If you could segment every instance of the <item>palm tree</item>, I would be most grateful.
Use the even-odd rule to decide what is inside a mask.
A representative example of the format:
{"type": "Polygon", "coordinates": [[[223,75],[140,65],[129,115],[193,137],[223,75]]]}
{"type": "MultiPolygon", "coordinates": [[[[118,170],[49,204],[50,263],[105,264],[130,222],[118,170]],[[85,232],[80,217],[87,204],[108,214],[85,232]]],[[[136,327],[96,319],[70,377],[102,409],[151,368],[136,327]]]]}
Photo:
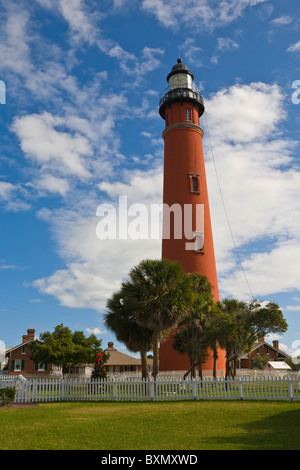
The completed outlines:
{"type": "Polygon", "coordinates": [[[173,262],[166,259],[160,260],[145,260],[131,270],[128,281],[123,283],[122,287],[125,291],[127,300],[134,309],[133,315],[140,326],[151,331],[153,336],[153,377],[156,378],[158,373],[158,353],[159,341],[164,339],[167,334],[171,329],[175,328],[178,324],[187,314],[192,301],[192,293],[190,283],[179,263],[173,262]]]}
{"type": "Polygon", "coordinates": [[[252,336],[251,327],[249,324],[249,309],[246,302],[231,298],[233,299],[224,299],[216,303],[219,309],[218,319],[219,327],[218,337],[222,347],[226,352],[226,366],[225,377],[234,376],[236,367],[235,361],[237,357],[239,344],[242,344],[245,351],[249,348],[253,341],[252,336]]]}
{"type": "Polygon", "coordinates": [[[179,326],[179,330],[175,333],[174,338],[173,348],[182,354],[186,353],[189,357],[190,363],[190,369],[185,373],[184,378],[191,372],[192,378],[195,374],[195,368],[198,364],[199,374],[202,378],[202,364],[205,360],[208,354],[208,348],[210,344],[207,337],[208,331],[208,316],[213,305],[213,297],[211,285],[206,277],[196,272],[187,275],[193,291],[193,302],[189,309],[188,315],[179,326]]]}
{"type": "Polygon", "coordinates": [[[219,345],[219,318],[218,316],[220,312],[218,305],[215,302],[211,307],[207,313],[206,318],[206,335],[208,344],[212,351],[213,355],[213,377],[216,378],[217,376],[217,365],[219,345]]]}
{"type": "Polygon", "coordinates": [[[104,316],[106,326],[115,333],[117,340],[125,344],[129,351],[140,353],[142,366],[142,378],[149,378],[149,373],[147,359],[147,352],[152,350],[152,332],[145,328],[140,327],[137,323],[135,318],[133,315],[133,308],[122,289],[113,294],[111,298],[107,301],[108,312],[104,316]]]}

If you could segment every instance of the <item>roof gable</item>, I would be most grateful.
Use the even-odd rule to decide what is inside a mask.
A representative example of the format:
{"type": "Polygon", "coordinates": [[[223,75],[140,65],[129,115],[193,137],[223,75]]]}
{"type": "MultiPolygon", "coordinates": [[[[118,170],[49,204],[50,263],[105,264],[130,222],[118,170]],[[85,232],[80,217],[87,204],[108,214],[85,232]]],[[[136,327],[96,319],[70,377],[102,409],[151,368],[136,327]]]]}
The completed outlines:
{"type": "Polygon", "coordinates": [[[35,340],[32,339],[28,340],[16,346],[8,348],[7,349],[5,352],[5,354],[9,354],[9,353],[22,347],[34,341],[35,340]]]}
{"type": "Polygon", "coordinates": [[[263,345],[264,345],[270,349],[271,349],[277,352],[281,355],[287,358],[291,357],[287,354],[287,353],[280,349],[278,349],[272,345],[264,341],[257,341],[249,352],[242,352],[240,356],[239,354],[239,359],[241,359],[247,357],[254,351],[263,345]]]}
{"type": "Polygon", "coordinates": [[[122,353],[117,350],[113,348],[109,348],[104,351],[109,354],[109,358],[106,363],[106,365],[137,365],[141,364],[141,360],[137,358],[129,356],[129,355],[122,353]]]}

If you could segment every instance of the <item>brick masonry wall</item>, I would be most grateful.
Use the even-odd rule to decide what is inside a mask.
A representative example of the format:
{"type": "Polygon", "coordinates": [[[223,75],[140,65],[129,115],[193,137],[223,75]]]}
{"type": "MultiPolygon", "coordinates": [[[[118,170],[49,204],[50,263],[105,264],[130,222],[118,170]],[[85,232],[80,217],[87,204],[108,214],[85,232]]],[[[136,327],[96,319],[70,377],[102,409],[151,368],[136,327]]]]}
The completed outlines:
{"type": "Polygon", "coordinates": [[[10,353],[9,364],[9,375],[19,375],[20,373],[25,375],[28,374],[38,374],[40,373],[45,374],[50,374],[50,365],[47,365],[47,370],[38,371],[36,367],[36,363],[30,359],[30,343],[26,343],[15,349],[10,353]],[[16,365],[16,361],[21,361],[21,366],[23,360],[23,368],[16,370],[16,366],[13,372],[12,367],[13,362],[11,361],[15,361],[15,367],[16,365]]]}
{"type": "Polygon", "coordinates": [[[259,354],[257,354],[257,348],[250,353],[249,358],[245,358],[241,360],[241,368],[251,368],[251,361],[256,358],[259,357],[268,357],[269,361],[276,360],[278,357],[278,351],[274,350],[271,346],[267,346],[266,344],[262,344],[258,346],[259,350],[259,354]]]}

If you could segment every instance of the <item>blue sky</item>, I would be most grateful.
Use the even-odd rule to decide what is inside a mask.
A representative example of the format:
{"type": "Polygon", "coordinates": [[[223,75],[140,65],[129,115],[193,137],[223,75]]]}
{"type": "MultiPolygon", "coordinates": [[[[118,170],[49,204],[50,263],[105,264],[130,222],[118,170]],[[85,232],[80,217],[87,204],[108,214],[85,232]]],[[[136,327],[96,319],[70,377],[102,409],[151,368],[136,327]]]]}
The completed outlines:
{"type": "Polygon", "coordinates": [[[35,328],[37,335],[46,330],[51,331],[59,323],[88,333],[95,332],[105,346],[112,339],[119,349],[123,348],[105,328],[102,317],[107,298],[116,290],[132,266],[145,258],[159,258],[161,251],[161,240],[99,240],[96,235],[98,206],[107,203],[117,206],[119,196],[128,196],[128,203],[156,204],[162,201],[163,130],[164,124],[157,111],[161,92],[167,87],[166,77],[179,55],[193,72],[206,104],[206,114],[201,123],[204,130],[204,147],[221,299],[229,296],[250,300],[249,284],[255,299],[279,302],[290,329],[278,340],[291,353],[300,337],[300,199],[299,139],[300,107],[295,99],[300,97],[293,85],[300,77],[300,6],[295,0],[225,0],[221,2],[213,0],[46,0],[2,0],[0,30],[0,79],[6,84],[6,104],[0,104],[0,202],[1,218],[0,289],[0,338],[8,347],[18,344],[28,328],[35,328]],[[234,238],[233,242],[226,218],[217,181],[217,174],[234,238]],[[234,248],[234,242],[242,262],[242,270],[234,248]]]}

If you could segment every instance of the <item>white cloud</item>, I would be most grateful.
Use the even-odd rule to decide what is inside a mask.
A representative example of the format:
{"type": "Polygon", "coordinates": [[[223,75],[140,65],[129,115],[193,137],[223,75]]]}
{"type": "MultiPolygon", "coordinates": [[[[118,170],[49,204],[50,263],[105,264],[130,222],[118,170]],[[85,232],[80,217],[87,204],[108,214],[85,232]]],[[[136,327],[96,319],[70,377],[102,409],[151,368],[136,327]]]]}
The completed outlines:
{"type": "Polygon", "coordinates": [[[234,50],[239,48],[239,46],[235,41],[230,38],[226,37],[227,38],[217,38],[217,50],[222,52],[227,51],[234,50]]]}
{"type": "MultiPolygon", "coordinates": [[[[270,251],[266,251],[262,253],[255,253],[244,262],[244,268],[249,282],[255,296],[266,296],[278,292],[289,292],[295,289],[300,290],[299,275],[300,250],[299,249],[299,239],[295,240],[288,240],[282,243],[277,243],[271,247],[270,251]]],[[[245,280],[237,268],[235,272],[222,278],[221,286],[223,291],[229,293],[235,297],[245,296],[249,295],[245,286],[245,280]]]]}
{"type": "Polygon", "coordinates": [[[27,268],[23,267],[22,267],[10,264],[1,264],[0,267],[0,269],[5,270],[23,270],[27,268]]]}
{"type": "Polygon", "coordinates": [[[182,24],[189,25],[193,25],[197,24],[197,27],[208,29],[213,29],[219,26],[225,25],[230,23],[242,15],[244,11],[247,7],[252,6],[265,2],[267,0],[224,0],[220,2],[216,0],[143,0],[141,7],[147,12],[155,16],[165,27],[174,27],[182,24]]]}
{"type": "Polygon", "coordinates": [[[16,212],[21,211],[28,210],[31,208],[30,204],[24,201],[23,199],[26,195],[26,191],[20,185],[14,184],[8,182],[0,181],[0,202],[3,207],[8,211],[16,212]]]}
{"type": "Polygon", "coordinates": [[[95,334],[93,335],[97,336],[102,335],[104,334],[108,334],[107,333],[105,330],[100,330],[99,326],[94,328],[87,328],[85,329],[89,335],[95,334]]]}
{"type": "Polygon", "coordinates": [[[219,62],[220,56],[219,54],[224,52],[233,51],[239,48],[239,44],[232,39],[227,37],[223,38],[217,38],[216,54],[217,53],[219,53],[212,56],[210,60],[212,64],[216,65],[219,62]]]}
{"type": "Polygon", "coordinates": [[[21,8],[12,2],[5,5],[2,21],[2,27],[0,31],[0,59],[1,67],[6,73],[7,80],[9,83],[10,94],[15,97],[17,103],[28,101],[32,102],[32,97],[39,100],[46,99],[56,100],[57,95],[57,88],[61,80],[66,79],[66,65],[68,62],[68,54],[61,52],[57,46],[45,40],[39,36],[31,19],[29,11],[21,8]],[[25,89],[28,93],[20,93],[25,89]]]}
{"type": "Polygon", "coordinates": [[[78,41],[85,40],[85,41],[93,43],[95,39],[96,34],[95,27],[91,20],[91,15],[86,12],[86,2],[83,0],[59,0],[58,4],[62,14],[66,20],[69,24],[74,37],[78,41]]]}
{"type": "Polygon", "coordinates": [[[45,174],[40,178],[36,181],[34,185],[37,189],[52,193],[57,193],[61,195],[61,196],[65,196],[69,190],[71,188],[70,187],[69,183],[65,180],[61,178],[59,178],[49,174],[45,174]]]}
{"type": "Polygon", "coordinates": [[[83,41],[91,43],[94,43],[97,33],[97,28],[96,23],[93,19],[93,16],[88,9],[87,4],[84,0],[36,0],[40,5],[46,8],[51,9],[60,13],[69,25],[71,35],[73,40],[77,42],[83,41]]]}
{"type": "Polygon", "coordinates": [[[300,305],[295,305],[297,306],[286,306],[286,308],[284,309],[291,311],[300,311],[300,305]]]}
{"type": "Polygon", "coordinates": [[[50,224],[59,250],[59,254],[66,265],[65,269],[58,270],[50,276],[35,281],[33,285],[42,293],[54,296],[59,300],[61,304],[73,308],[93,308],[99,311],[105,308],[108,297],[120,287],[120,283],[127,275],[132,266],[138,263],[145,258],[159,258],[161,254],[161,243],[159,239],[135,240],[129,236],[125,239],[110,239],[100,240],[96,234],[97,225],[101,219],[96,216],[97,207],[102,202],[113,204],[118,215],[118,195],[128,195],[128,207],[137,202],[148,207],[152,203],[161,203],[162,197],[162,180],[161,167],[151,172],[134,172],[123,184],[117,183],[103,184],[100,189],[107,192],[107,196],[100,199],[85,196],[86,200],[76,207],[63,209],[51,212],[47,210],[41,212],[41,216],[50,224]],[[96,214],[90,217],[90,213],[96,214]]]}
{"type": "Polygon", "coordinates": [[[300,41],[297,42],[289,47],[287,50],[289,52],[296,52],[300,51],[300,41]]]}
{"type": "Polygon", "coordinates": [[[29,18],[29,14],[26,10],[20,11],[12,9],[7,14],[6,22],[3,22],[1,36],[0,49],[1,67],[10,69],[13,73],[22,74],[26,77],[30,71],[30,60],[29,62],[30,49],[28,43],[29,39],[27,33],[27,29],[29,18]]]}
{"type": "Polygon", "coordinates": [[[3,199],[7,200],[11,198],[11,196],[12,192],[16,189],[14,185],[10,183],[6,182],[0,182],[0,197],[3,199]]]}
{"type": "Polygon", "coordinates": [[[121,69],[128,75],[136,76],[138,80],[134,83],[139,83],[139,78],[143,76],[149,72],[154,70],[160,65],[160,61],[157,57],[164,55],[164,50],[160,48],[154,48],[144,47],[141,52],[141,58],[136,57],[136,55],[132,53],[125,51],[119,44],[115,44],[110,48],[106,52],[109,56],[115,58],[119,61],[121,69]]]}
{"type": "MultiPolygon", "coordinates": [[[[15,96],[18,100],[28,101],[49,99],[49,105],[61,107],[61,97],[64,92],[69,92],[69,106],[75,109],[73,103],[81,101],[75,110],[81,110],[82,104],[86,110],[91,103],[95,103],[95,97],[99,100],[99,90],[103,81],[107,79],[107,72],[103,70],[94,74],[94,83],[84,85],[78,84],[76,78],[70,74],[70,70],[76,63],[75,50],[85,45],[98,47],[102,53],[117,60],[123,72],[136,78],[130,87],[138,85],[143,76],[160,65],[160,58],[164,53],[163,49],[144,46],[139,56],[125,50],[114,40],[103,38],[99,25],[102,15],[96,11],[91,11],[90,5],[84,0],[35,0],[42,6],[50,10],[52,14],[59,15],[65,20],[69,28],[71,47],[69,51],[63,50],[56,44],[46,40],[41,34],[30,14],[30,9],[21,8],[14,2],[5,6],[3,16],[3,24],[0,33],[0,58],[1,68],[6,71],[6,75],[10,85],[10,94],[15,96]],[[25,89],[28,93],[20,93],[25,89]]],[[[64,97],[64,108],[68,101],[68,97],[64,97]]],[[[120,92],[120,101],[124,98],[120,92]]],[[[95,112],[95,106],[92,107],[95,112]]]]}
{"type": "Polygon", "coordinates": [[[129,201],[132,203],[143,201],[143,203],[161,203],[162,199],[162,193],[163,177],[161,168],[155,168],[146,172],[136,171],[132,174],[128,172],[125,175],[125,182],[114,182],[116,183],[103,182],[99,184],[99,189],[106,192],[110,197],[114,199],[120,195],[127,196],[129,201]]]}
{"type": "Polygon", "coordinates": [[[287,25],[293,22],[293,18],[289,16],[285,15],[287,16],[281,16],[276,18],[271,21],[271,24],[276,25],[277,27],[277,25],[281,26],[282,25],[287,25]]]}
{"type": "Polygon", "coordinates": [[[132,266],[136,264],[146,257],[157,259],[160,255],[160,242],[156,240],[99,240],[96,236],[96,227],[99,220],[90,220],[86,219],[66,223],[60,218],[61,225],[60,230],[66,238],[64,242],[60,237],[60,250],[67,252],[61,254],[62,258],[66,263],[66,268],[58,271],[46,278],[36,280],[33,284],[40,292],[56,297],[62,305],[73,308],[92,308],[100,311],[105,308],[108,297],[119,288],[121,282],[127,275],[132,266]],[[78,260],[71,263],[67,261],[68,255],[78,260]]]}
{"type": "MultiPolygon", "coordinates": [[[[11,129],[17,136],[22,150],[31,166],[32,179],[25,186],[38,189],[41,196],[44,190],[64,196],[72,187],[70,179],[80,181],[85,181],[93,178],[98,180],[106,177],[114,171],[114,166],[119,164],[117,156],[119,154],[120,140],[115,130],[116,122],[120,122],[128,113],[128,104],[124,93],[102,93],[102,84],[107,80],[107,73],[103,71],[96,74],[91,81],[81,85],[75,77],[67,74],[57,77],[57,82],[53,85],[58,93],[62,93],[64,98],[56,112],[44,112],[40,114],[29,114],[14,119],[11,129]]],[[[30,177],[30,172],[26,171],[26,178],[30,177]]],[[[48,81],[45,85],[47,89],[48,81]]]]}
{"type": "MultiPolygon", "coordinates": [[[[297,195],[300,182],[300,173],[292,162],[298,145],[279,133],[280,120],[285,118],[283,96],[278,86],[258,83],[248,85],[236,85],[216,94],[206,103],[207,117],[215,161],[227,214],[236,245],[241,256],[244,271],[255,296],[263,296],[278,292],[300,289],[299,278],[297,274],[300,260],[300,221],[300,203],[297,195]]],[[[212,217],[220,290],[223,296],[232,295],[237,297],[249,296],[249,291],[235,251],[219,191],[207,133],[204,138],[212,217]]]]}
{"type": "MultiPolygon", "coordinates": [[[[99,12],[91,11],[88,6],[88,2],[84,0],[36,0],[43,6],[50,9],[55,12],[59,12],[68,24],[73,44],[80,47],[85,43],[98,46],[101,51],[109,56],[118,60],[121,68],[127,74],[139,77],[144,75],[155,68],[161,63],[157,57],[165,52],[159,48],[152,48],[145,46],[141,52],[141,58],[136,57],[136,55],[123,49],[118,43],[113,40],[104,38],[99,23],[102,15],[99,12]]],[[[127,2],[118,0],[114,2],[114,8],[118,8],[127,2]]]]}
{"type": "Polygon", "coordinates": [[[202,49],[199,45],[195,44],[195,39],[189,38],[180,46],[179,50],[180,54],[178,55],[182,56],[183,60],[188,63],[197,67],[200,67],[202,64],[202,49]]]}
{"type": "Polygon", "coordinates": [[[212,120],[214,139],[226,142],[244,143],[253,141],[257,142],[270,136],[275,130],[279,122],[286,116],[282,105],[284,97],[280,89],[277,85],[268,85],[260,82],[247,85],[236,85],[218,92],[207,103],[207,114],[212,120]],[[278,112],[279,105],[281,112],[278,112]]]}
{"type": "Polygon", "coordinates": [[[84,162],[83,157],[92,155],[92,149],[87,139],[79,134],[71,134],[62,130],[65,123],[63,119],[46,112],[40,115],[34,114],[15,119],[13,124],[12,129],[19,138],[21,147],[25,155],[35,163],[39,164],[44,169],[52,169],[66,175],[74,175],[80,178],[87,178],[89,174],[84,162]]]}

